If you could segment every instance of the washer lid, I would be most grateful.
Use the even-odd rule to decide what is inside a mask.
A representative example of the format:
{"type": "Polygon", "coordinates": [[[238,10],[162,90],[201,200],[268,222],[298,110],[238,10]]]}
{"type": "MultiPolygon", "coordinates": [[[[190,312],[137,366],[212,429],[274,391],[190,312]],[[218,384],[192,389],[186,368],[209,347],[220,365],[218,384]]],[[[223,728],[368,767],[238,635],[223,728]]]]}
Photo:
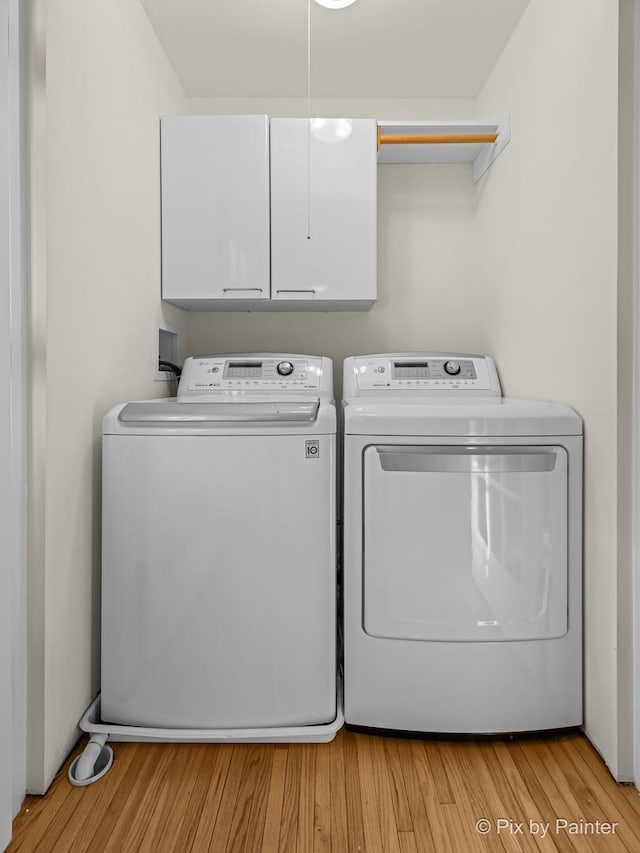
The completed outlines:
{"type": "Polygon", "coordinates": [[[411,436],[536,436],[583,435],[582,419],[569,407],[559,403],[504,398],[493,402],[435,403],[370,402],[345,404],[345,435],[411,436]]]}
{"type": "Polygon", "coordinates": [[[272,401],[181,403],[174,400],[151,402],[132,402],[124,406],[118,416],[119,423],[132,426],[147,425],[168,426],[220,424],[311,423],[316,420],[320,400],[316,398],[296,400],[290,398],[283,401],[272,401]]]}

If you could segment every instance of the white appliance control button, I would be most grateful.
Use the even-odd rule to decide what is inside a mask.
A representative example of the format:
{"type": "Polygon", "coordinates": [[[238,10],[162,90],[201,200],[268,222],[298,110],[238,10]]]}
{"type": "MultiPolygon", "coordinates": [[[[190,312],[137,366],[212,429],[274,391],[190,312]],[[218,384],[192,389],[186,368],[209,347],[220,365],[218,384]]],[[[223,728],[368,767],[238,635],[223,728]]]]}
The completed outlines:
{"type": "Polygon", "coordinates": [[[444,365],[444,369],[448,375],[456,375],[460,373],[461,369],[460,363],[457,361],[447,361],[444,365]]]}
{"type": "Polygon", "coordinates": [[[291,362],[287,361],[283,361],[278,364],[276,369],[279,375],[285,376],[289,376],[294,370],[294,366],[291,362]]]}

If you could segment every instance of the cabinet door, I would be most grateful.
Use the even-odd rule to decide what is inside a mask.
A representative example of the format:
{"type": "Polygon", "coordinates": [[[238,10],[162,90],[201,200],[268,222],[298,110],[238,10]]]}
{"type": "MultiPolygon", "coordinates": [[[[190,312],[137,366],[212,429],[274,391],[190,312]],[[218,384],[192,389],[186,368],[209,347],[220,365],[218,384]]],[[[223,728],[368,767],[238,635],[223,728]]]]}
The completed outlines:
{"type": "Polygon", "coordinates": [[[290,300],[341,303],[346,308],[368,308],[376,299],[376,215],[377,191],[376,124],[373,119],[334,120],[302,119],[271,119],[270,132],[271,154],[271,209],[272,299],[285,302],[290,300]]]}
{"type": "Polygon", "coordinates": [[[207,310],[207,300],[269,299],[269,189],[268,120],[266,116],[163,117],[161,126],[162,168],[162,297],[182,307],[207,310]]]}

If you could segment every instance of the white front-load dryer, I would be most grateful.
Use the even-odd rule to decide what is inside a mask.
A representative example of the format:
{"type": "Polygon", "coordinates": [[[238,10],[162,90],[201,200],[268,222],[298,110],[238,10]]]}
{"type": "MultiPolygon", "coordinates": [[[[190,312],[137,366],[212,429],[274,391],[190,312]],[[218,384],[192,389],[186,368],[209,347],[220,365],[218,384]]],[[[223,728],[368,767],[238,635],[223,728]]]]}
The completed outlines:
{"type": "Polygon", "coordinates": [[[164,739],[171,739],[171,730],[202,730],[203,739],[242,739],[244,731],[276,739],[279,731],[331,725],[337,718],[336,667],[335,411],[331,359],[302,355],[244,354],[186,359],[177,398],[119,405],[105,416],[103,442],[102,665],[101,718],[109,724],[164,730],[164,739]]]}
{"type": "Polygon", "coordinates": [[[344,650],[345,722],[354,726],[420,732],[487,734],[575,727],[583,722],[582,648],[582,420],[563,404],[503,398],[492,358],[440,353],[375,355],[347,358],[344,369],[344,650]]]}

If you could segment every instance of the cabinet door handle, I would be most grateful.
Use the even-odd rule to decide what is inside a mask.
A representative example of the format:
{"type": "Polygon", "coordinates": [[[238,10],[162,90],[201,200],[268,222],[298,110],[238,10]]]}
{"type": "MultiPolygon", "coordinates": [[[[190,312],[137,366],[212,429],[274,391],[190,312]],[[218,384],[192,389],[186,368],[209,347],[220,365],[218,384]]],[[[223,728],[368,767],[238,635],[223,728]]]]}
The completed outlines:
{"type": "Polygon", "coordinates": [[[260,288],[223,288],[223,292],[226,293],[250,292],[255,292],[262,293],[264,289],[260,288]]]}
{"type": "Polygon", "coordinates": [[[316,289],[277,289],[276,292],[278,294],[307,294],[312,296],[316,294],[316,289]]]}

